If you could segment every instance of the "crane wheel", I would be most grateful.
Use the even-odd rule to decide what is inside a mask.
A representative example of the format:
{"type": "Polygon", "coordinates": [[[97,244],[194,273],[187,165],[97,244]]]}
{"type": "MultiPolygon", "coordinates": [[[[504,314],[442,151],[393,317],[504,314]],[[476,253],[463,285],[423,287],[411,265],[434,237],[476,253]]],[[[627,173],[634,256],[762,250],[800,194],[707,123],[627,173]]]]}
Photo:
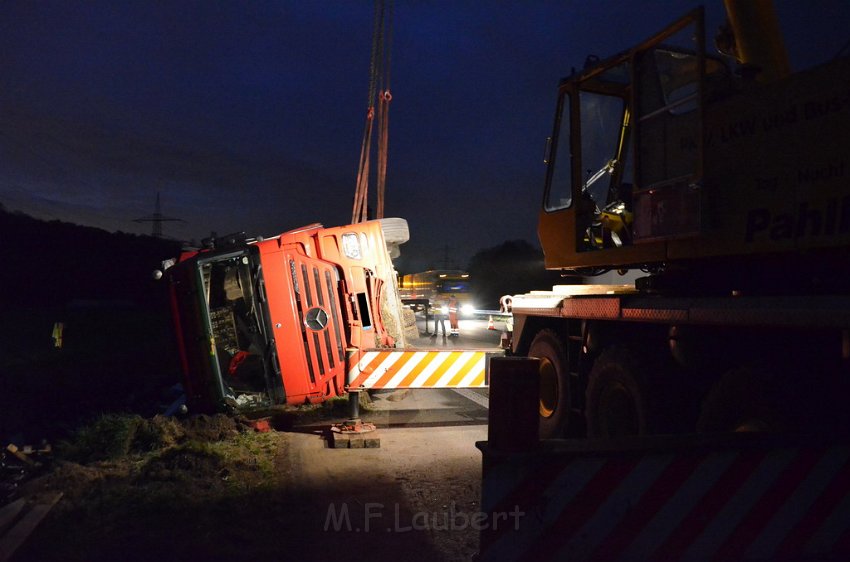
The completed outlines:
{"type": "Polygon", "coordinates": [[[642,376],[642,370],[635,354],[624,348],[613,347],[604,351],[596,360],[591,372],[586,393],[586,408],[585,413],[588,438],[607,438],[634,435],[645,435],[649,429],[649,419],[647,403],[647,389],[642,376]]]}
{"type": "Polygon", "coordinates": [[[565,348],[555,331],[544,329],[537,333],[529,349],[528,356],[538,358],[540,362],[539,371],[540,381],[539,416],[539,436],[544,439],[562,437],[567,429],[570,409],[569,378],[565,348]]]}
{"type": "Polygon", "coordinates": [[[697,431],[703,433],[717,432],[780,431],[784,428],[781,419],[781,400],[778,394],[777,384],[761,370],[747,367],[737,367],[726,372],[713,386],[703,402],[697,424],[697,431]]]}

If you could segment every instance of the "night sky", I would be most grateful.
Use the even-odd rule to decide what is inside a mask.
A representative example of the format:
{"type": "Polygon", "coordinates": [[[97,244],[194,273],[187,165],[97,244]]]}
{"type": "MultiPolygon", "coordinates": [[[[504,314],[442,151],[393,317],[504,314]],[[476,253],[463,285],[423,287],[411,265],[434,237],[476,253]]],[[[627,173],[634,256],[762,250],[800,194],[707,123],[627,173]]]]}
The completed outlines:
{"type": "MultiPolygon", "coordinates": [[[[268,236],[315,221],[330,226],[349,223],[366,108],[373,11],[372,1],[136,2],[40,2],[9,0],[0,4],[0,201],[7,209],[125,232],[150,233],[150,225],[131,221],[152,213],[157,192],[161,193],[163,214],[186,221],[164,224],[165,235],[184,240],[237,231],[268,236]]],[[[550,131],[558,80],[592,53],[604,58],[641,41],[698,4],[688,1],[631,2],[623,0],[516,2],[396,0],[393,36],[387,215],[407,217],[412,236],[399,267],[408,271],[443,265],[444,257],[462,267],[475,252],[512,238],[536,242],[535,225],[542,187],[544,141],[550,131]]],[[[845,0],[776,0],[793,69],[801,69],[834,57],[850,39],[850,3],[845,0]]],[[[721,0],[706,5],[709,41],[724,17],[721,0]]]]}

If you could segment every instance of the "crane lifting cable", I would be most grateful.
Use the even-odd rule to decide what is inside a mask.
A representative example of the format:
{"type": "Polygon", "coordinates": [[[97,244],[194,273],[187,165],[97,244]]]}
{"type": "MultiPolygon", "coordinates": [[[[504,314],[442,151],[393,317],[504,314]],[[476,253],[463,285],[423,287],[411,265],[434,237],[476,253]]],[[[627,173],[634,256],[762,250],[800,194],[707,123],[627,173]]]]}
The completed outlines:
{"type": "Polygon", "coordinates": [[[390,87],[390,68],[392,13],[392,1],[376,0],[370,64],[370,73],[366,123],[361,147],[352,217],[352,224],[368,220],[368,194],[373,130],[377,127],[376,182],[376,207],[375,218],[384,218],[384,198],[386,183],[389,105],[392,98],[390,87]]]}

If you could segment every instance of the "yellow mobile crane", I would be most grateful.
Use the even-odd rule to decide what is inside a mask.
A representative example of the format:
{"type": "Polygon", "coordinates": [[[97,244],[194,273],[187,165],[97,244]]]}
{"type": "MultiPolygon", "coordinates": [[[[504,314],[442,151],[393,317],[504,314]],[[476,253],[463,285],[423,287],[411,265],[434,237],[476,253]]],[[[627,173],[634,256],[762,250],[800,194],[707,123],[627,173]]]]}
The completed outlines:
{"type": "Polygon", "coordinates": [[[845,409],[835,402],[850,378],[850,168],[850,58],[837,58],[822,66],[790,74],[776,20],[769,1],[726,2],[731,31],[717,38],[718,47],[738,60],[737,66],[706,52],[702,9],[695,10],[641,44],[604,61],[594,59],[560,83],[554,129],[548,150],[544,200],[538,230],[547,268],[589,275],[607,271],[641,270],[646,273],[633,285],[567,285],[510,298],[513,316],[512,353],[541,358],[540,434],[602,437],[675,431],[752,428],[777,429],[836,423],[845,409]]]}
{"type": "Polygon", "coordinates": [[[642,270],[646,274],[631,285],[566,285],[502,299],[515,318],[510,350],[519,357],[492,360],[488,441],[482,443],[482,509],[495,523],[480,532],[480,560],[850,560],[850,426],[846,404],[850,391],[850,180],[850,58],[840,58],[805,72],[789,74],[775,20],[767,0],[727,1],[731,32],[721,35],[717,45],[740,61],[737,72],[705,52],[701,9],[693,12],[636,47],[604,61],[594,60],[561,82],[538,231],[548,268],[590,275],[609,270],[642,270]],[[544,437],[587,437],[591,439],[535,439],[537,432],[544,437]]]}

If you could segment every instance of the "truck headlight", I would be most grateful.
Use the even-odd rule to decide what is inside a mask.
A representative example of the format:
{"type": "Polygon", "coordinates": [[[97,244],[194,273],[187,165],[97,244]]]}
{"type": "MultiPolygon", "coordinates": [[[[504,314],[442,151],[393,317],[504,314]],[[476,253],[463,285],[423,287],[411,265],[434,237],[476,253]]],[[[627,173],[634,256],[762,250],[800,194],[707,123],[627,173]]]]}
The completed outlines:
{"type": "Polygon", "coordinates": [[[342,235],[342,242],[343,252],[346,257],[350,259],[356,259],[358,260],[362,258],[361,249],[357,234],[353,233],[347,233],[342,235]]]}
{"type": "Polygon", "coordinates": [[[473,305],[469,304],[463,304],[461,308],[461,312],[466,315],[470,315],[474,313],[475,309],[473,305]]]}

